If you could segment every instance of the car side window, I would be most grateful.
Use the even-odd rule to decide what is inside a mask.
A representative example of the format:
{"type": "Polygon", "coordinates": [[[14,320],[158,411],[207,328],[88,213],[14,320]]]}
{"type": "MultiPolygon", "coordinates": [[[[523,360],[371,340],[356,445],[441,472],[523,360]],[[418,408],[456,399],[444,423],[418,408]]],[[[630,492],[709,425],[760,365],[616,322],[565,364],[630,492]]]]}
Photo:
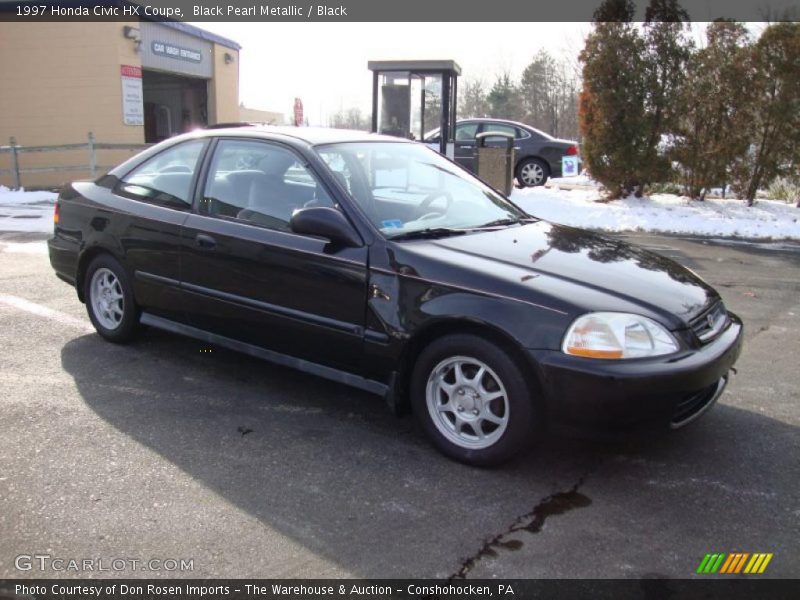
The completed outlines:
{"type": "Polygon", "coordinates": [[[514,137],[518,137],[517,133],[517,129],[515,127],[503,124],[487,123],[484,126],[484,133],[489,132],[493,132],[506,134],[514,137]]]}
{"type": "Polygon", "coordinates": [[[247,140],[221,140],[217,145],[204,188],[202,209],[207,215],[240,220],[276,230],[290,231],[289,222],[294,211],[300,208],[314,206],[334,207],[333,201],[311,172],[301,163],[293,152],[273,144],[247,140]]]}
{"type": "Polygon", "coordinates": [[[466,124],[460,124],[456,126],[455,135],[455,141],[473,141],[475,138],[477,133],[478,125],[477,123],[468,123],[466,124]]]}
{"type": "Polygon", "coordinates": [[[191,192],[191,185],[205,142],[204,140],[195,140],[180,144],[158,154],[139,166],[123,178],[119,189],[127,196],[175,208],[187,209],[192,205],[191,192]]]}

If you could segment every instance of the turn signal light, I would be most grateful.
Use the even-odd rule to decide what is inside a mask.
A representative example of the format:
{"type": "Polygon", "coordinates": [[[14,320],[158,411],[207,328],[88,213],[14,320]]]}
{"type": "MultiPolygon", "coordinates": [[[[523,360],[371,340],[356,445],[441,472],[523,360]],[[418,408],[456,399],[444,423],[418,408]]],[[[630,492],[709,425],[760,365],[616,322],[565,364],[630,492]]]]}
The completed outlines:
{"type": "Polygon", "coordinates": [[[568,353],[573,355],[592,358],[613,359],[618,359],[623,357],[623,350],[606,350],[594,349],[582,347],[568,346],[567,351],[568,353]]]}
{"type": "Polygon", "coordinates": [[[56,202],[53,215],[53,219],[54,225],[58,224],[60,220],[60,203],[56,202]]]}

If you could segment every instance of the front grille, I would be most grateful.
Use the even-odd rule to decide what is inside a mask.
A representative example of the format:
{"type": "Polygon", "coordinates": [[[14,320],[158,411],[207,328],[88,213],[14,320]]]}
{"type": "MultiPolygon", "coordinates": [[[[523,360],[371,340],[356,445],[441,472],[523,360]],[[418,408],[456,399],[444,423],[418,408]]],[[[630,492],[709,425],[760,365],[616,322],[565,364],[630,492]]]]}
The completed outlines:
{"type": "Polygon", "coordinates": [[[690,327],[701,342],[706,343],[714,339],[726,328],[730,321],[727,311],[722,301],[718,301],[690,322],[690,327]]]}
{"type": "Polygon", "coordinates": [[[725,386],[726,381],[724,377],[723,379],[694,394],[689,395],[679,402],[675,407],[671,421],[673,428],[679,427],[691,421],[697,415],[705,409],[721,392],[720,388],[725,386]]]}

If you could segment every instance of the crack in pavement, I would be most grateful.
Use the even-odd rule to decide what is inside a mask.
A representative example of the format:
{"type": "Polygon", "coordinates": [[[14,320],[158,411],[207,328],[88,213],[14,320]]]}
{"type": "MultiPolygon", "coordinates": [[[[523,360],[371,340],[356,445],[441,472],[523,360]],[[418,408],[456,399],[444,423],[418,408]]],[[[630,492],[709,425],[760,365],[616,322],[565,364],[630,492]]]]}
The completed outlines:
{"type": "Polygon", "coordinates": [[[563,514],[574,509],[589,506],[592,502],[589,497],[579,492],[589,474],[581,477],[572,487],[565,491],[556,492],[544,498],[529,512],[517,517],[507,529],[485,540],[483,544],[475,554],[463,560],[458,570],[447,578],[449,582],[455,579],[465,579],[471,570],[484,558],[497,556],[497,549],[516,550],[520,549],[524,543],[518,540],[506,540],[505,538],[517,532],[526,531],[533,534],[539,533],[548,517],[563,514]]]}

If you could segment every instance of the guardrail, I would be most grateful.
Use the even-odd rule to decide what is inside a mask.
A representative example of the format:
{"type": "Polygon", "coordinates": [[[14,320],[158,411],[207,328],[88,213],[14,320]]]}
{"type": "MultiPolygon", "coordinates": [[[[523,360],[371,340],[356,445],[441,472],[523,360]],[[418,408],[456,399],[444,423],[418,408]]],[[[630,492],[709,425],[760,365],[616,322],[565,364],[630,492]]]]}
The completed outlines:
{"type": "Polygon", "coordinates": [[[10,137],[9,146],[0,146],[0,154],[9,153],[11,157],[11,169],[0,169],[0,175],[13,175],[14,189],[18,189],[22,186],[21,174],[30,173],[40,173],[74,171],[89,171],[92,178],[96,178],[98,170],[110,170],[114,166],[97,166],[97,150],[129,150],[140,151],[152,145],[143,143],[136,144],[128,143],[107,143],[97,142],[93,133],[89,132],[87,136],[87,142],[83,143],[41,146],[21,146],[17,144],[14,136],[10,137]],[[86,150],[88,155],[88,162],[81,165],[53,166],[20,168],[19,155],[29,153],[41,153],[71,151],[76,150],[86,150]]]}

